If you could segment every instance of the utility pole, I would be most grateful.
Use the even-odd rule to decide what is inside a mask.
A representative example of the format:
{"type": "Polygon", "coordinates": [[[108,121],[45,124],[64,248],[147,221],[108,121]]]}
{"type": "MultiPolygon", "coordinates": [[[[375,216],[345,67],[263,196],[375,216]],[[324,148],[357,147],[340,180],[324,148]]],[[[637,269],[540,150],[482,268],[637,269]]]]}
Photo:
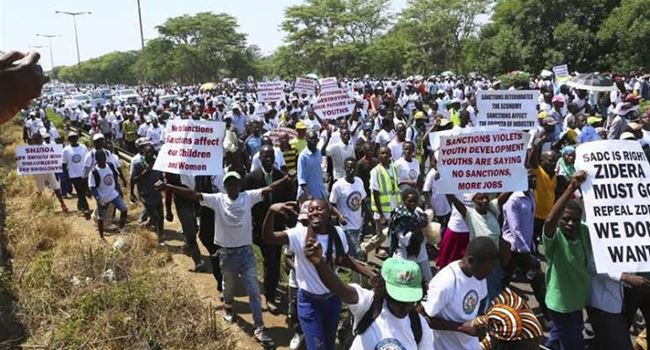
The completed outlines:
{"type": "Polygon", "coordinates": [[[58,11],[58,10],[54,12],[58,14],[63,14],[67,15],[72,16],[74,25],[75,37],[76,46],[77,58],[77,64],[80,64],[80,59],[79,46],[77,28],[76,21],[76,17],[80,15],[91,14],[91,12],[74,12],[58,11]]]}
{"type": "Polygon", "coordinates": [[[52,42],[52,38],[60,36],[61,35],[43,34],[35,34],[37,35],[35,36],[48,38],[49,43],[49,47],[51,64],[51,71],[54,67],[52,42]]]}
{"type": "Polygon", "coordinates": [[[142,82],[146,84],[146,79],[147,63],[145,59],[144,58],[145,51],[144,42],[144,38],[142,20],[141,7],[140,0],[137,0],[139,22],[139,24],[141,43],[141,52],[143,63],[143,73],[142,82]]]}

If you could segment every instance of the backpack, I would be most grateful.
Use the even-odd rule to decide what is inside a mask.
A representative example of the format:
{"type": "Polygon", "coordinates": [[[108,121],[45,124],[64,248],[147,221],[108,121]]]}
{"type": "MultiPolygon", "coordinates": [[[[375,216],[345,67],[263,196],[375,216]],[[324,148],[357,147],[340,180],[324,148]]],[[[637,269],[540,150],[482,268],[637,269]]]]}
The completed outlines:
{"type": "MultiPolygon", "coordinates": [[[[379,297],[375,294],[370,308],[363,316],[354,331],[355,336],[363,334],[381,313],[383,308],[384,297],[379,297]]],[[[408,315],[410,321],[411,328],[416,344],[419,344],[422,338],[422,327],[418,311],[414,309],[408,315]]]]}
{"type": "MultiPolygon", "coordinates": [[[[118,181],[119,175],[113,164],[109,162],[105,163],[108,165],[114,176],[115,180],[115,187],[117,191],[121,196],[122,194],[121,189],[118,181]]],[[[98,171],[95,167],[92,171],[92,175],[94,179],[96,186],[98,187],[101,181],[101,179],[98,171]]]]}

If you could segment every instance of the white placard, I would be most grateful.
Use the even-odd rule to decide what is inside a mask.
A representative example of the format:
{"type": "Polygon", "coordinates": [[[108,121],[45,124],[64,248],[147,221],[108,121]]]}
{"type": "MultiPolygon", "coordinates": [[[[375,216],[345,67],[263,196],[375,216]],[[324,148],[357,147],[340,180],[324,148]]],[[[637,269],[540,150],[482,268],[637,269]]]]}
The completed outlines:
{"type": "Polygon", "coordinates": [[[492,126],[497,126],[503,128],[519,130],[529,130],[535,128],[537,124],[538,113],[536,107],[538,103],[539,91],[535,90],[490,91],[482,90],[477,93],[476,99],[478,111],[477,122],[479,127],[492,126]]]}
{"type": "Polygon", "coordinates": [[[561,82],[567,81],[571,78],[567,64],[562,64],[564,65],[554,66],[553,68],[553,72],[555,76],[556,81],[561,82]]]}
{"type": "Polygon", "coordinates": [[[325,119],[335,119],[342,116],[351,115],[355,104],[354,99],[348,91],[344,89],[336,88],[338,89],[331,89],[324,92],[322,90],[317,99],[314,108],[319,117],[325,119]]]}
{"type": "Polygon", "coordinates": [[[472,127],[468,132],[457,135],[446,135],[440,136],[440,148],[438,157],[437,168],[440,173],[439,188],[439,194],[486,193],[518,191],[528,190],[527,171],[525,167],[526,149],[530,135],[526,132],[513,130],[500,130],[472,132],[472,127]]]}
{"type": "Polygon", "coordinates": [[[317,81],[313,79],[307,78],[303,78],[297,77],[294,84],[294,91],[300,94],[315,95],[315,93],[317,85],[317,81]]]}
{"type": "Polygon", "coordinates": [[[335,89],[339,89],[338,83],[336,77],[329,77],[327,78],[323,78],[319,80],[320,90],[322,94],[325,91],[333,90],[335,89]]]}
{"type": "Polygon", "coordinates": [[[257,85],[257,98],[258,102],[263,102],[267,103],[274,102],[278,102],[284,99],[285,96],[284,91],[284,82],[280,81],[273,81],[269,82],[259,82],[257,85]]]}
{"type": "Polygon", "coordinates": [[[16,146],[16,155],[17,171],[18,175],[31,175],[40,174],[57,173],[62,171],[63,157],[63,145],[59,144],[49,144],[47,145],[22,145],[16,146]]]}
{"type": "Polygon", "coordinates": [[[576,151],[575,169],[587,171],[588,178],[581,186],[584,202],[585,212],[595,264],[598,273],[646,272],[650,270],[650,178],[650,166],[639,141],[603,140],[581,144],[576,151]]]}
{"type": "Polygon", "coordinates": [[[223,175],[223,140],[225,133],[225,123],[221,122],[205,120],[200,121],[192,120],[169,120],[167,126],[165,140],[154,165],[155,170],[177,174],[194,175],[223,175]]]}

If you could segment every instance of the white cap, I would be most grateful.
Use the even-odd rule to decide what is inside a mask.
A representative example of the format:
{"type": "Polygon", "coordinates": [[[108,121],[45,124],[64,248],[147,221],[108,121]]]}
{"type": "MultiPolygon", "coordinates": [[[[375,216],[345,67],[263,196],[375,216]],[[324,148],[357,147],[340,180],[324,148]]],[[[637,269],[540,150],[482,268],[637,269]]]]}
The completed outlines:
{"type": "Polygon", "coordinates": [[[100,139],[103,139],[104,137],[105,136],[101,133],[97,133],[93,135],[93,139],[91,140],[96,141],[100,139]]]}

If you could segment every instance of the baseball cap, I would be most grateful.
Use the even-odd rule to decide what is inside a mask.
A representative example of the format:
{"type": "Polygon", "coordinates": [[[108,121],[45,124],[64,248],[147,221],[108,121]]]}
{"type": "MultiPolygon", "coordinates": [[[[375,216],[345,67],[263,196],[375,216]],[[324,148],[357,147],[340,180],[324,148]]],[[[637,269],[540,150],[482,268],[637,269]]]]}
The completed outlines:
{"type": "Polygon", "coordinates": [[[94,133],[92,140],[95,141],[100,140],[98,139],[103,139],[104,137],[105,136],[101,133],[96,133],[95,135],[94,133]]]}
{"type": "Polygon", "coordinates": [[[241,180],[241,175],[238,173],[234,171],[230,171],[226,173],[223,178],[223,183],[225,184],[228,179],[233,178],[238,179],[236,180],[241,180]]]}
{"type": "Polygon", "coordinates": [[[422,120],[426,119],[424,112],[420,111],[419,111],[415,113],[414,118],[416,120],[422,120]]]}
{"type": "Polygon", "coordinates": [[[602,117],[592,116],[588,118],[587,117],[587,122],[590,126],[591,125],[601,122],[603,118],[602,117]]]}
{"type": "Polygon", "coordinates": [[[295,126],[296,130],[306,130],[307,128],[305,123],[301,121],[297,122],[295,126]]]}
{"type": "Polygon", "coordinates": [[[552,117],[547,117],[543,119],[542,122],[543,125],[555,125],[559,123],[552,117]]]}
{"type": "Polygon", "coordinates": [[[636,140],[636,138],[633,133],[629,132],[625,132],[621,134],[620,139],[621,140],[636,140]]]}
{"type": "Polygon", "coordinates": [[[68,134],[68,138],[73,137],[78,137],[78,136],[77,132],[71,131],[73,132],[69,132],[68,134]]]}
{"type": "Polygon", "coordinates": [[[552,103],[564,103],[566,102],[564,97],[560,95],[557,95],[552,98],[552,103]]]}
{"type": "Polygon", "coordinates": [[[386,290],[390,297],[398,301],[411,303],[420,301],[423,297],[422,282],[422,276],[420,268],[418,264],[412,261],[399,258],[395,258],[391,257],[384,261],[381,271],[381,275],[386,284],[386,290]]]}
{"type": "Polygon", "coordinates": [[[628,125],[629,129],[633,131],[638,131],[642,129],[642,125],[636,122],[630,122],[628,125]]]}

